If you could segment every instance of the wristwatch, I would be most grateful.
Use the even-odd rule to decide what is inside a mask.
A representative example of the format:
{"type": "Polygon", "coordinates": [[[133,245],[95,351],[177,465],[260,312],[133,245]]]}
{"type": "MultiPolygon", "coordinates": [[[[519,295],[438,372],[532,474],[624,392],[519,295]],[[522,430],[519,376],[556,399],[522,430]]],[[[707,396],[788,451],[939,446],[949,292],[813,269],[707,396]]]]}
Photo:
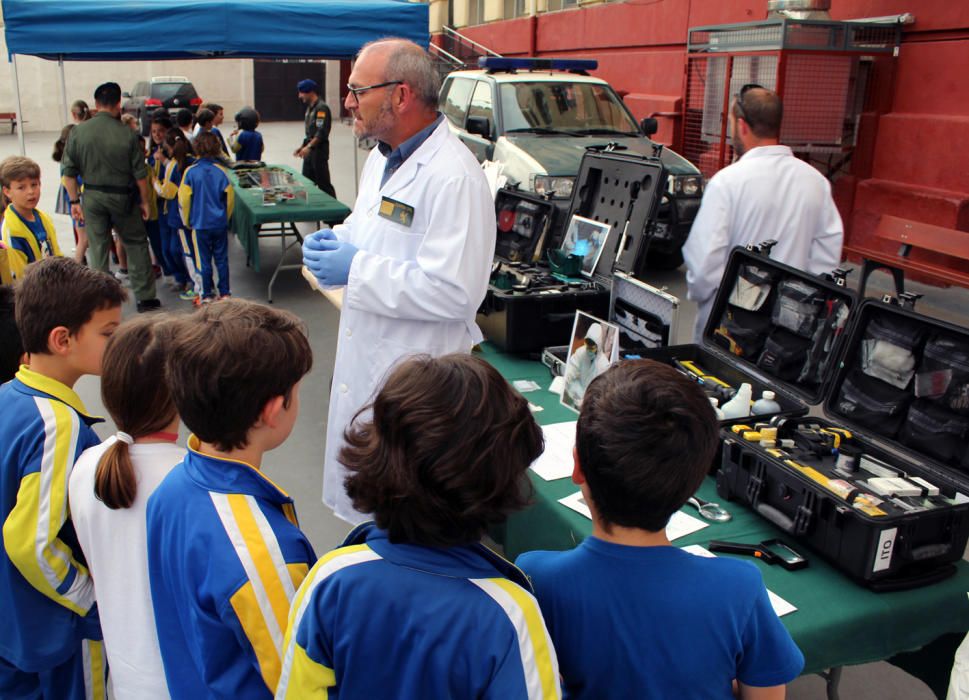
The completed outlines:
{"type": "Polygon", "coordinates": [[[81,201],[79,198],[77,199],[68,200],[71,205],[80,204],[80,200],[81,201]]]}

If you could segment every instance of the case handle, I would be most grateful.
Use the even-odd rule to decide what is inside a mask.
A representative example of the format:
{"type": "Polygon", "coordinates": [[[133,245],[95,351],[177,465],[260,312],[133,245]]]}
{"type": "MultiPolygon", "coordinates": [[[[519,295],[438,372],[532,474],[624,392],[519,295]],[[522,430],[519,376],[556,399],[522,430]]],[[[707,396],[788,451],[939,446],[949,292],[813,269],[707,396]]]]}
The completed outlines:
{"type": "Polygon", "coordinates": [[[757,502],[754,507],[757,512],[764,517],[789,534],[794,534],[795,528],[794,520],[775,508],[762,502],[757,502]]]}

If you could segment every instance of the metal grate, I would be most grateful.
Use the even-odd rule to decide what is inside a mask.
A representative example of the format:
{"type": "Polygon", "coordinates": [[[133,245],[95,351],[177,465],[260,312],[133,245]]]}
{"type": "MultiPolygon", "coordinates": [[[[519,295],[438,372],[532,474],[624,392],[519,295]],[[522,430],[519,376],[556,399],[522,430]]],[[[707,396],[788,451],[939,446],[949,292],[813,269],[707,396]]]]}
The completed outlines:
{"type": "Polygon", "coordinates": [[[690,28],[688,35],[688,53],[703,53],[749,51],[792,50],[841,51],[865,53],[894,53],[900,43],[901,31],[900,25],[870,24],[824,20],[794,20],[786,18],[757,22],[690,28]]]}

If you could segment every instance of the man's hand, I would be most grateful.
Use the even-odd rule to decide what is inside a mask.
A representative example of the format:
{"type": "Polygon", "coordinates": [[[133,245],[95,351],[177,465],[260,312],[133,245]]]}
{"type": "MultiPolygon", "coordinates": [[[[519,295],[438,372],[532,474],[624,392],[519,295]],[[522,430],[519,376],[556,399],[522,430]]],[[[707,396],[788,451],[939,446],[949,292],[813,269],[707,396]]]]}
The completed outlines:
{"type": "Polygon", "coordinates": [[[293,156],[302,158],[303,157],[302,152],[303,154],[303,147],[300,147],[293,151],[293,156]]]}
{"type": "Polygon", "coordinates": [[[70,209],[71,215],[77,223],[78,226],[84,226],[84,219],[83,210],[81,204],[77,203],[78,204],[71,204],[70,209]]]}
{"type": "Polygon", "coordinates": [[[357,248],[349,243],[338,241],[333,238],[318,236],[318,234],[333,233],[329,231],[321,231],[308,237],[303,246],[303,263],[314,275],[322,285],[335,286],[342,286],[347,284],[350,266],[354,257],[358,252],[357,248]]]}
{"type": "Polygon", "coordinates": [[[307,250],[316,251],[320,251],[324,250],[321,242],[325,240],[332,241],[336,241],[337,237],[331,228],[323,228],[305,237],[303,245],[304,255],[307,250]]]}
{"type": "Polygon", "coordinates": [[[149,204],[145,201],[140,201],[140,207],[142,219],[147,221],[150,216],[149,204]]]}

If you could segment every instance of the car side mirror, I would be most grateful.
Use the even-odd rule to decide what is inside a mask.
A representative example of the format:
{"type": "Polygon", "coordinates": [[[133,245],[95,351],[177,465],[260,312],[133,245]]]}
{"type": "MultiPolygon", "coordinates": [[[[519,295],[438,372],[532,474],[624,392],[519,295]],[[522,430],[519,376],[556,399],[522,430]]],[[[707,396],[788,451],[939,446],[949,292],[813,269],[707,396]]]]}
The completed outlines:
{"type": "Polygon", "coordinates": [[[122,92],[122,97],[126,98],[130,98],[131,96],[130,92],[124,91],[126,92],[122,92]]]}
{"type": "Polygon", "coordinates": [[[641,130],[646,137],[651,137],[658,132],[658,122],[656,118],[652,117],[648,117],[641,120],[640,125],[641,130]]]}
{"type": "Polygon", "coordinates": [[[487,117],[477,116],[467,117],[466,125],[466,129],[469,134],[475,134],[490,139],[491,135],[491,128],[490,121],[487,117]]]}

